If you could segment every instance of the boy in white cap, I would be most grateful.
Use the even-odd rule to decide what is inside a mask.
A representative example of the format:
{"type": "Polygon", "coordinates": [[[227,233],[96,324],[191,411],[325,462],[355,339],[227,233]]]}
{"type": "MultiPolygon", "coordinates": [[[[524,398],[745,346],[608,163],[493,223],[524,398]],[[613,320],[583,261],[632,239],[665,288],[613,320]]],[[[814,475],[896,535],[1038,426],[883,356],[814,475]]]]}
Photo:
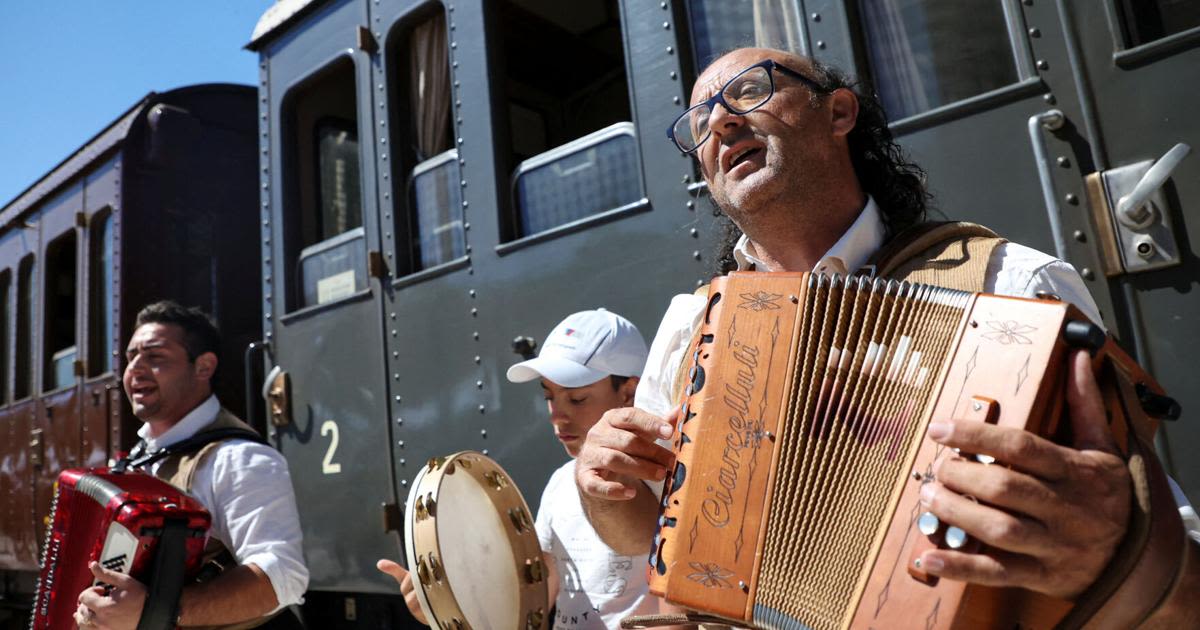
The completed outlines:
{"type": "MultiPolygon", "coordinates": [[[[658,600],[648,594],[643,558],[618,555],[600,540],[585,515],[574,479],[574,459],[590,428],[610,409],[631,406],[648,349],[638,329],[625,318],[603,309],[573,313],[556,326],[546,338],[539,356],[511,366],[506,375],[511,382],[518,383],[540,379],[554,432],[572,459],[553,473],[544,490],[535,523],[546,566],[553,568],[549,594],[557,609],[551,626],[557,630],[616,628],[623,617],[658,613],[658,600]]],[[[398,580],[410,611],[423,621],[407,572],[395,563],[381,559],[378,567],[398,580]]],[[[645,486],[635,499],[655,504],[657,500],[645,486]]]]}

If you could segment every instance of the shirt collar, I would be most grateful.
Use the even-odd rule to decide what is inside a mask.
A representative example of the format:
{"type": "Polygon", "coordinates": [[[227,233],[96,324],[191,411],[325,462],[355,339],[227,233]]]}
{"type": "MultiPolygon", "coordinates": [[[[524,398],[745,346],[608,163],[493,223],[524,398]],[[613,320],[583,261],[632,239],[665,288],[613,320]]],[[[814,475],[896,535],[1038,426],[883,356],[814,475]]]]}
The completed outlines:
{"type": "Polygon", "coordinates": [[[150,437],[150,424],[144,424],[137,432],[140,438],[146,442],[146,452],[153,452],[172,445],[193,436],[201,429],[214,421],[220,410],[220,405],[214,393],[192,410],[165,432],[156,437],[150,437]]]}
{"type": "MultiPolygon", "coordinates": [[[[841,264],[833,267],[842,266],[852,272],[856,271],[867,263],[870,257],[884,244],[886,237],[886,229],[880,216],[878,206],[872,197],[868,196],[866,205],[849,228],[829,250],[825,253],[817,267],[822,267],[831,258],[836,258],[841,264]]],[[[735,245],[733,255],[739,271],[749,270],[752,266],[758,270],[772,271],[757,255],[754,245],[744,233],[735,245]]]]}

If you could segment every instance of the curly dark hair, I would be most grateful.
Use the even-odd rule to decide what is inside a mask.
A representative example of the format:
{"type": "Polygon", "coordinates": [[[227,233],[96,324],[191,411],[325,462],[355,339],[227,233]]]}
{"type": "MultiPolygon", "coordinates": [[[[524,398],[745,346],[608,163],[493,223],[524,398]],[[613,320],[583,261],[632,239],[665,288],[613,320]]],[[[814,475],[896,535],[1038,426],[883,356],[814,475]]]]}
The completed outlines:
{"type": "MultiPolygon", "coordinates": [[[[856,124],[847,137],[852,164],[864,192],[874,198],[880,210],[889,237],[924,220],[932,197],[925,187],[925,172],[916,164],[910,161],[892,135],[884,110],[876,93],[863,87],[860,82],[838,69],[801,55],[795,55],[809,65],[810,77],[823,88],[820,92],[814,91],[810,102],[817,107],[824,95],[841,88],[851,89],[857,97],[859,109],[856,124]]],[[[722,220],[724,232],[719,240],[715,265],[717,274],[722,275],[737,268],[732,251],[742,232],[716,205],[709,196],[715,214],[722,220]]]]}
{"type": "Polygon", "coordinates": [[[200,355],[209,352],[220,355],[220,333],[213,318],[197,307],[184,307],[172,301],[164,300],[147,305],[138,312],[135,323],[135,329],[149,323],[172,324],[179,326],[183,332],[183,342],[190,361],[194,362],[200,355]]]}

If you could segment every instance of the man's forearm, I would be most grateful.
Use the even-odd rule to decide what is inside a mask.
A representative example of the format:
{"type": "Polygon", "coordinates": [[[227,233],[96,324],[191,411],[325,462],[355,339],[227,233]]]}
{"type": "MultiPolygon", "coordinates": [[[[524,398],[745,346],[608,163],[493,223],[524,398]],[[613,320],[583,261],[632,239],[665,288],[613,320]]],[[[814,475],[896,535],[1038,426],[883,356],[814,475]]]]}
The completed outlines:
{"type": "Polygon", "coordinates": [[[592,526],[602,541],[618,554],[637,557],[647,553],[654,535],[657,523],[658,507],[658,500],[646,485],[636,480],[637,494],[630,500],[612,500],[594,497],[582,492],[580,494],[585,513],[592,526]]]}
{"type": "Polygon", "coordinates": [[[1200,627],[1200,605],[1196,605],[1200,598],[1200,543],[1189,539],[1186,545],[1184,564],[1176,584],[1163,603],[1143,624],[1141,628],[1152,629],[1193,628],[1200,627]]]}
{"type": "Polygon", "coordinates": [[[180,602],[181,626],[199,626],[232,624],[257,618],[268,614],[278,606],[278,600],[269,578],[256,564],[235,566],[210,581],[184,589],[180,602]]]}

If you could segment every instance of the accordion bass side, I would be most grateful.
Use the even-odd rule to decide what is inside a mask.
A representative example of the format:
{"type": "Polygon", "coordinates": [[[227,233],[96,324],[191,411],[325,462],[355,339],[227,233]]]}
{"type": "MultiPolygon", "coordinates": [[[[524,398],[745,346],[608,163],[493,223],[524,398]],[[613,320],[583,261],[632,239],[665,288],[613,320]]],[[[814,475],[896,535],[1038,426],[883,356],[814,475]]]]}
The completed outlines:
{"type": "MultiPolygon", "coordinates": [[[[924,436],[931,418],[981,421],[1022,428],[1061,442],[1069,438],[1057,421],[1064,411],[1065,355],[1073,345],[1093,349],[1094,363],[1158,393],[1162,390],[1075,308],[1056,299],[1009,298],[892,281],[805,274],[736,273],[714,280],[697,337],[686,363],[690,367],[674,444],[677,461],[664,486],[659,529],[650,558],[650,591],[713,621],[768,629],[1051,627],[1070,610],[1071,603],[1017,588],[997,589],[938,579],[921,572],[915,561],[929,547],[972,549],[973,541],[922,514],[918,491],[933,475],[934,461],[955,454],[924,436]]],[[[1150,439],[1157,425],[1147,420],[1135,428],[1139,437],[1150,439]]],[[[1114,423],[1114,433],[1121,444],[1130,436],[1114,423]]]]}
{"type": "Polygon", "coordinates": [[[87,563],[94,561],[113,571],[129,574],[151,587],[151,596],[159,592],[164,582],[172,581],[167,572],[176,573],[181,563],[183,575],[194,575],[200,567],[211,519],[209,513],[196,501],[167,483],[147,474],[136,472],[112,473],[105,469],[84,470],[74,469],[61,472],[56,483],[32,617],[31,630],[73,627],[78,594],[96,583],[87,563]]]}

